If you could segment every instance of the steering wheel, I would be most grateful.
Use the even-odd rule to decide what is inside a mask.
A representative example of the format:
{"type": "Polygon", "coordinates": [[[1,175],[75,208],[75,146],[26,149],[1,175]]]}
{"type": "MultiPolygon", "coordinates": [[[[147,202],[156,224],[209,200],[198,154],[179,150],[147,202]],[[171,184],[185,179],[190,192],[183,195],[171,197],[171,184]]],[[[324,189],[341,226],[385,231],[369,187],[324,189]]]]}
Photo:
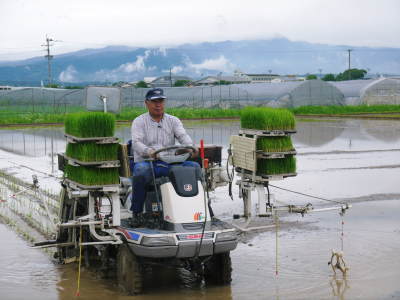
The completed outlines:
{"type": "Polygon", "coordinates": [[[175,154],[179,151],[174,152],[176,153],[173,155],[169,153],[165,155],[158,155],[159,153],[166,152],[172,150],[192,150],[194,152],[198,151],[195,147],[191,146],[174,145],[174,146],[165,147],[157,150],[154,152],[154,156],[159,157],[157,158],[169,164],[176,163],[181,163],[185,161],[191,156],[190,152],[179,154],[175,154]]]}

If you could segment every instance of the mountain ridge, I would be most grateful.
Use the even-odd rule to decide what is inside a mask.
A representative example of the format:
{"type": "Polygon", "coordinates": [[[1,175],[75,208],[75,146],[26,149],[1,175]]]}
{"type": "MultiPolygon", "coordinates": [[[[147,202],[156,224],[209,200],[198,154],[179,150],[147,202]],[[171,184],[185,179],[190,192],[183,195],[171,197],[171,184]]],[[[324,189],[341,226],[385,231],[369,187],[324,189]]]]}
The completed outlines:
{"type": "MultiPolygon", "coordinates": [[[[292,41],[281,37],[267,40],[253,40],[206,42],[194,44],[188,43],[172,47],[135,47],[122,45],[99,48],[89,48],[53,56],[52,67],[53,81],[74,83],[95,82],[137,81],[146,77],[168,75],[171,68],[172,73],[178,75],[185,75],[195,78],[222,73],[226,75],[232,74],[235,69],[239,69],[246,73],[266,73],[271,72],[281,74],[301,74],[336,73],[343,72],[348,66],[348,54],[347,49],[352,49],[351,56],[351,68],[364,68],[372,73],[379,73],[400,74],[400,48],[376,47],[353,47],[342,45],[315,44],[302,41],[292,41]]],[[[39,85],[41,81],[46,82],[47,78],[47,60],[43,57],[34,57],[29,59],[0,63],[0,83],[31,82],[35,85],[39,85]]]]}

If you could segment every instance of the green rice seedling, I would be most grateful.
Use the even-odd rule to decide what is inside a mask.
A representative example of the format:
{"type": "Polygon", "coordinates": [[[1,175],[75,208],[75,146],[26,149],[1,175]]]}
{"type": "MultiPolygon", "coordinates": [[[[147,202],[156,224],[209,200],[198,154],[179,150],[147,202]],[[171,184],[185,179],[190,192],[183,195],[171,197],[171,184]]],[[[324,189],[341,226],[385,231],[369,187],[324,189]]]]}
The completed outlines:
{"type": "Polygon", "coordinates": [[[295,173],[296,171],[296,160],[294,156],[293,155],[289,155],[284,158],[278,159],[261,159],[257,160],[257,174],[260,175],[269,175],[286,174],[295,173]]]}
{"type": "Polygon", "coordinates": [[[247,107],[241,111],[241,128],[263,130],[267,131],[272,130],[293,130],[295,127],[295,119],[293,113],[285,109],[277,109],[265,107],[247,107]]]}
{"type": "Polygon", "coordinates": [[[82,143],[68,143],[66,150],[66,155],[72,158],[82,161],[87,162],[99,161],[103,161],[118,160],[118,144],[97,144],[94,142],[84,142],[82,143]]]}
{"type": "Polygon", "coordinates": [[[85,167],[81,166],[77,167],[69,165],[66,165],[66,177],[71,180],[84,185],[90,185],[88,186],[96,185],[119,184],[119,177],[118,168],[107,168],[85,167]]]}
{"type": "Polygon", "coordinates": [[[285,136],[283,137],[262,137],[257,139],[257,150],[260,150],[264,152],[283,152],[293,150],[293,145],[290,137],[289,136],[285,136]]]}
{"type": "Polygon", "coordinates": [[[114,135],[115,125],[115,116],[111,114],[107,113],[95,112],[78,112],[80,113],[69,114],[65,119],[65,133],[78,137],[110,137],[114,135]]]}

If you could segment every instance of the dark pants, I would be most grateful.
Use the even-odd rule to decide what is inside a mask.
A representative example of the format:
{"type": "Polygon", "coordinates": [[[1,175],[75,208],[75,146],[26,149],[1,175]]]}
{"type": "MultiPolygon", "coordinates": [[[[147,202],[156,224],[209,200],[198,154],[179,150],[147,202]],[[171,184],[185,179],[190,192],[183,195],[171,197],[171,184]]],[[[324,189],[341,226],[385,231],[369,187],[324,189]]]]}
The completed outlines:
{"type": "MultiPolygon", "coordinates": [[[[146,161],[147,162],[139,162],[134,164],[133,171],[133,183],[132,187],[133,189],[131,211],[134,213],[140,213],[143,211],[143,207],[146,195],[145,190],[145,186],[153,181],[150,162],[146,161]]],[[[168,176],[170,167],[170,165],[164,162],[160,161],[156,161],[152,163],[155,176],[156,177],[168,176]]],[[[200,172],[200,166],[198,163],[190,161],[186,161],[179,165],[198,168],[200,172]]]]}

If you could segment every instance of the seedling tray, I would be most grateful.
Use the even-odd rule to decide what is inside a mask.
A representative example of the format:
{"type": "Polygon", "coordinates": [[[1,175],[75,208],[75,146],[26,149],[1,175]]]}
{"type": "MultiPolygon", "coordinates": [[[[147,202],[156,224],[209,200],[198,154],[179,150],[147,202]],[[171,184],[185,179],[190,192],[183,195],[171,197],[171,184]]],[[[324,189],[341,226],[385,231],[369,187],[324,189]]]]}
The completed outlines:
{"type": "Polygon", "coordinates": [[[94,190],[98,191],[99,190],[107,192],[119,190],[119,184],[103,185],[84,185],[77,182],[71,180],[65,177],[64,182],[67,184],[73,189],[76,190],[86,190],[90,191],[94,190]]]}
{"type": "Polygon", "coordinates": [[[60,154],[70,165],[77,166],[94,166],[100,168],[113,168],[121,166],[119,160],[107,161],[96,161],[88,162],[82,161],[69,157],[68,156],[64,154],[60,154]]]}
{"type": "Polygon", "coordinates": [[[67,139],[67,142],[70,143],[90,142],[95,142],[98,144],[112,144],[119,143],[119,139],[116,137],[92,137],[84,138],[73,136],[68,134],[64,134],[67,139]]]}
{"type": "Polygon", "coordinates": [[[241,177],[242,175],[242,179],[251,179],[251,180],[255,179],[256,182],[262,182],[276,180],[283,180],[284,178],[297,176],[297,173],[274,174],[269,175],[267,174],[257,174],[253,177],[253,172],[248,170],[237,167],[236,166],[235,170],[241,177]]]}
{"type": "Polygon", "coordinates": [[[239,135],[244,135],[248,137],[255,137],[253,136],[264,137],[283,136],[287,136],[296,133],[296,130],[273,130],[269,131],[263,130],[249,129],[245,129],[243,128],[239,130],[239,135]]]}
{"type": "Polygon", "coordinates": [[[297,153],[294,149],[293,150],[282,152],[267,152],[259,151],[261,150],[256,151],[256,157],[259,159],[274,159],[283,158],[288,155],[296,155],[297,153]]]}

